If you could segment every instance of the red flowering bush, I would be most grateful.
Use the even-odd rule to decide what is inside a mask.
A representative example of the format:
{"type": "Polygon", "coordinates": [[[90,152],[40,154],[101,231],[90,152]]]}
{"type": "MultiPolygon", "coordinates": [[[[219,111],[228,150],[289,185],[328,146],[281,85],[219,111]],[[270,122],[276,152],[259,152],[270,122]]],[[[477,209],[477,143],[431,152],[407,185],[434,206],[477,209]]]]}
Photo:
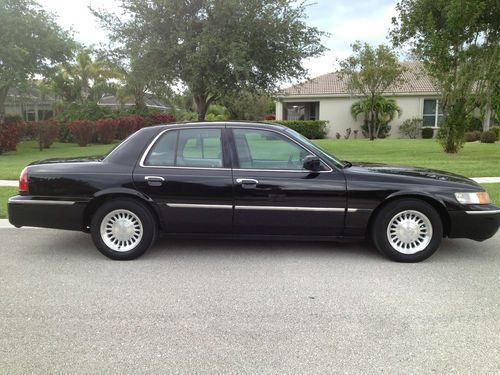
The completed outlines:
{"type": "Polygon", "coordinates": [[[94,122],[86,120],[77,120],[72,122],[67,126],[73,138],[78,144],[79,146],[84,147],[88,145],[91,142],[94,131],[95,126],[94,122]]]}
{"type": "Polygon", "coordinates": [[[49,148],[59,136],[60,124],[57,120],[48,120],[46,121],[41,121],[37,123],[32,123],[31,126],[33,132],[35,133],[38,140],[40,150],[45,148],[49,148]]]}
{"type": "Polygon", "coordinates": [[[176,117],[173,114],[161,112],[156,112],[149,115],[149,120],[150,118],[151,125],[155,125],[162,124],[172,123],[176,121],[176,117]]]}
{"type": "Polygon", "coordinates": [[[9,122],[0,123],[0,154],[7,151],[15,151],[18,141],[18,128],[17,123],[9,122]]]}
{"type": "Polygon", "coordinates": [[[104,144],[110,144],[116,138],[118,125],[119,125],[119,121],[114,119],[100,119],[95,122],[95,130],[97,137],[98,142],[104,144]]]}
{"type": "Polygon", "coordinates": [[[139,127],[143,121],[143,118],[140,116],[127,116],[119,119],[118,118],[117,139],[124,139],[139,129],[139,127]]]}

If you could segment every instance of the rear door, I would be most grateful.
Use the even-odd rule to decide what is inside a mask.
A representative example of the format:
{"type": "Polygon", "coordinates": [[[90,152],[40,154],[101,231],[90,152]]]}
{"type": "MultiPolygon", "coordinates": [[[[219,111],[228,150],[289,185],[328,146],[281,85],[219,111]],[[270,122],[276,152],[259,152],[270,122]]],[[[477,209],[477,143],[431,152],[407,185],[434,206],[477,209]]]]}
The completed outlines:
{"type": "Polygon", "coordinates": [[[313,153],[291,138],[274,131],[260,128],[240,127],[231,130],[234,157],[236,164],[233,170],[233,180],[235,187],[234,232],[243,234],[339,236],[343,232],[347,198],[345,178],[341,170],[334,170],[324,163],[321,171],[313,172],[303,169],[303,158],[313,153]]]}
{"type": "Polygon", "coordinates": [[[161,133],[149,148],[134,171],[134,182],[137,188],[158,203],[161,208],[162,217],[168,233],[203,233],[207,234],[222,233],[230,233],[232,229],[232,220],[233,198],[232,175],[228,159],[224,151],[226,141],[223,137],[224,126],[216,126],[204,125],[203,127],[177,128],[167,130],[161,133]]]}

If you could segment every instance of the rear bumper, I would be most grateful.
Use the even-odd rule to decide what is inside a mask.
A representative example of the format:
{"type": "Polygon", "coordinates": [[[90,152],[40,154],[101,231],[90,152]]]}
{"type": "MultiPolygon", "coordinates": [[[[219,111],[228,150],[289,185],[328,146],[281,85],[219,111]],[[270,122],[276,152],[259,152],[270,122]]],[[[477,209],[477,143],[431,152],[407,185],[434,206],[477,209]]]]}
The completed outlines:
{"type": "Polygon", "coordinates": [[[57,200],[41,199],[28,196],[16,196],[9,199],[8,204],[8,218],[10,223],[17,227],[29,226],[71,230],[84,230],[83,225],[84,210],[86,206],[86,202],[63,200],[57,200]]]}
{"type": "Polygon", "coordinates": [[[466,238],[478,241],[483,241],[492,237],[496,234],[500,226],[500,207],[489,205],[484,207],[476,206],[466,211],[449,211],[450,219],[450,229],[449,238],[466,238]]]}

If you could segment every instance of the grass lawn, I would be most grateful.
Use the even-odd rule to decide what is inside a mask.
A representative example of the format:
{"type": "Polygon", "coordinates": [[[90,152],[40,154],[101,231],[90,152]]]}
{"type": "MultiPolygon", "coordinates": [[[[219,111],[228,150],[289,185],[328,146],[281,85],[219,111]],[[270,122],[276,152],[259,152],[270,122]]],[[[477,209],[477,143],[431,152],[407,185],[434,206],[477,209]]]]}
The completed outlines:
{"type": "Polygon", "coordinates": [[[18,144],[16,152],[8,152],[0,155],[0,179],[17,180],[23,168],[27,165],[34,161],[52,158],[76,157],[83,156],[97,156],[106,154],[116,144],[108,145],[90,145],[86,147],[80,147],[76,144],[62,143],[54,143],[50,149],[46,149],[40,152],[36,141],[29,141],[18,144]]]}
{"type": "Polygon", "coordinates": [[[7,202],[10,197],[18,194],[18,188],[14,187],[0,187],[0,218],[6,218],[7,216],[7,202]]]}
{"type": "Polygon", "coordinates": [[[340,159],[352,161],[378,162],[427,167],[457,173],[469,177],[500,177],[500,144],[466,143],[458,154],[447,154],[443,152],[441,146],[434,140],[414,139],[387,139],[371,141],[364,139],[359,140],[319,140],[313,141],[340,159]]]}

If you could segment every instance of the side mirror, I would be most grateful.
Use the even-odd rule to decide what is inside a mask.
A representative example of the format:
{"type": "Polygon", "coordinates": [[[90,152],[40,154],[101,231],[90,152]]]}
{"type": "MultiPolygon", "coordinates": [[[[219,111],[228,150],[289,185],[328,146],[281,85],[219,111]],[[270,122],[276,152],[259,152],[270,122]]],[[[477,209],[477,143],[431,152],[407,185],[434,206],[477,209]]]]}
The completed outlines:
{"type": "Polygon", "coordinates": [[[316,156],[312,155],[308,155],[304,158],[303,163],[303,168],[307,170],[314,171],[319,171],[321,168],[321,163],[320,159],[316,156]]]}

